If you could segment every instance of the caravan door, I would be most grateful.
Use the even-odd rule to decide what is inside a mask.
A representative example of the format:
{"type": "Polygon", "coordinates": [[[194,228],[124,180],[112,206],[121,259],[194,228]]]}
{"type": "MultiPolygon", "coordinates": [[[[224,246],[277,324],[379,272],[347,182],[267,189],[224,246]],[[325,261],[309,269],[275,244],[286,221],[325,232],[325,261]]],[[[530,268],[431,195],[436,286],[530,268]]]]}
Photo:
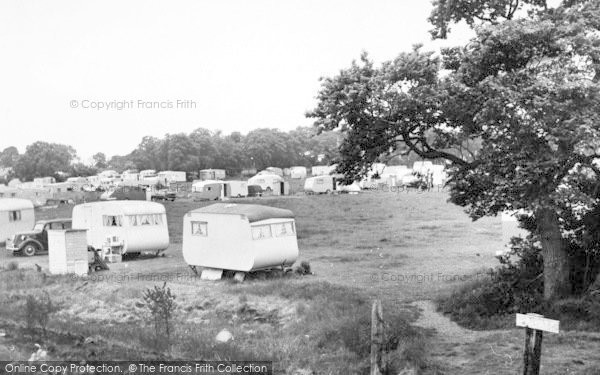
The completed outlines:
{"type": "Polygon", "coordinates": [[[222,199],[231,195],[231,191],[230,187],[227,183],[223,183],[222,185],[221,198],[222,199]]]}

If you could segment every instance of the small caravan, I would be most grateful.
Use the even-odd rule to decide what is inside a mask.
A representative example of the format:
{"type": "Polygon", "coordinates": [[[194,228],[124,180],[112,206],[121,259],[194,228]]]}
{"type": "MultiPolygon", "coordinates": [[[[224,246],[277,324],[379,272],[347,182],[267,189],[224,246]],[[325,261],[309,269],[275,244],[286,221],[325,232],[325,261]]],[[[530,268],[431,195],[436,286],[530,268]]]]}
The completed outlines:
{"type": "Polygon", "coordinates": [[[433,164],[431,161],[415,161],[413,164],[413,171],[420,174],[425,175],[430,171],[432,170],[433,164]]]}
{"type": "Polygon", "coordinates": [[[295,166],[290,168],[290,178],[295,179],[301,179],[306,178],[307,174],[307,168],[302,166],[295,166]]]}
{"type": "Polygon", "coordinates": [[[248,197],[248,183],[245,181],[238,181],[230,180],[226,181],[214,180],[207,180],[205,181],[197,181],[192,184],[192,192],[195,199],[204,200],[214,200],[232,197],[248,197]]]}
{"type": "Polygon", "coordinates": [[[306,179],[304,185],[304,189],[305,193],[310,194],[320,194],[325,193],[329,194],[335,191],[337,187],[335,177],[328,175],[322,175],[310,177],[306,179]]]}
{"type": "Polygon", "coordinates": [[[5,243],[7,239],[12,238],[17,233],[31,231],[35,224],[34,204],[28,199],[2,198],[0,201],[0,243],[5,243]]]}
{"type": "Polygon", "coordinates": [[[245,272],[260,270],[292,265],[298,257],[298,249],[295,222],[293,213],[288,210],[259,205],[218,203],[188,212],[183,218],[183,242],[182,249],[184,260],[191,266],[245,272]]]}
{"type": "Polygon", "coordinates": [[[315,165],[315,166],[311,168],[310,174],[314,176],[321,176],[326,174],[330,174],[328,173],[331,172],[331,167],[327,165],[315,165]]]}
{"type": "Polygon", "coordinates": [[[237,197],[239,198],[248,196],[248,185],[247,181],[229,180],[227,181],[223,181],[224,189],[224,197],[237,197]]]}
{"type": "Polygon", "coordinates": [[[405,165],[397,165],[395,166],[386,166],[383,170],[380,176],[381,180],[385,183],[390,186],[396,186],[401,185],[402,178],[407,175],[412,174],[412,169],[410,169],[405,165]]]}
{"type": "Polygon", "coordinates": [[[199,175],[201,180],[224,180],[226,177],[226,171],[222,169],[203,169],[205,170],[200,170],[200,171],[199,175]]]}
{"type": "Polygon", "coordinates": [[[181,182],[186,182],[186,172],[184,171],[162,171],[158,173],[158,180],[159,182],[165,184],[163,185],[168,185],[172,183],[181,182]]]}
{"type": "Polygon", "coordinates": [[[87,236],[88,245],[100,250],[108,242],[123,241],[123,253],[134,254],[145,252],[158,252],[166,250],[169,245],[169,237],[165,207],[159,203],[144,201],[103,201],[77,205],[73,208],[72,221],[73,229],[88,229],[87,236]]]}
{"type": "Polygon", "coordinates": [[[284,182],[283,178],[281,176],[274,174],[260,174],[260,173],[253,177],[248,180],[248,185],[259,185],[264,192],[271,192],[274,194],[281,195],[282,188],[281,187],[284,182]]]}
{"type": "Polygon", "coordinates": [[[222,181],[216,180],[205,180],[203,181],[195,181],[192,185],[192,197],[196,200],[215,200],[222,199],[223,195],[223,190],[222,181]]]}

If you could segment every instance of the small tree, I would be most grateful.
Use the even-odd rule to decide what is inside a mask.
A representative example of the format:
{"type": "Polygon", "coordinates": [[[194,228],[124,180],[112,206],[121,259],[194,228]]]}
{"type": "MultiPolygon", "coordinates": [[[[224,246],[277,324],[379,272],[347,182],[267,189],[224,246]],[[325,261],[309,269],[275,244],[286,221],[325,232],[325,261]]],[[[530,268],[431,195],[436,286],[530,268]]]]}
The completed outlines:
{"type": "Polygon", "coordinates": [[[153,289],[147,289],[144,293],[143,298],[152,318],[156,338],[162,337],[163,332],[167,339],[167,346],[170,342],[170,336],[172,329],[172,322],[171,322],[176,306],[175,299],[176,297],[171,292],[170,288],[166,287],[166,281],[161,288],[155,285],[153,289]]]}
{"type": "Polygon", "coordinates": [[[43,336],[46,337],[46,332],[47,325],[50,319],[50,315],[59,310],[59,307],[53,303],[48,293],[45,292],[41,295],[29,295],[26,297],[25,310],[26,327],[32,332],[37,326],[42,329],[43,336]]]}

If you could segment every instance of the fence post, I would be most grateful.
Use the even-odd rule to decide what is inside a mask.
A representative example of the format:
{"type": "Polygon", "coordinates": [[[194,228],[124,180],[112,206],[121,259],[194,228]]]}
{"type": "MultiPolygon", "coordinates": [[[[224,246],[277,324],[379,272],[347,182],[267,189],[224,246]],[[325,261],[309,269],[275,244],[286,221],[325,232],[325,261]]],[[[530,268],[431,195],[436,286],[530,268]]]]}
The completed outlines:
{"type": "Polygon", "coordinates": [[[371,317],[371,368],[370,375],[383,375],[385,363],[384,362],[384,324],[381,303],[378,299],[373,302],[371,317]]]}

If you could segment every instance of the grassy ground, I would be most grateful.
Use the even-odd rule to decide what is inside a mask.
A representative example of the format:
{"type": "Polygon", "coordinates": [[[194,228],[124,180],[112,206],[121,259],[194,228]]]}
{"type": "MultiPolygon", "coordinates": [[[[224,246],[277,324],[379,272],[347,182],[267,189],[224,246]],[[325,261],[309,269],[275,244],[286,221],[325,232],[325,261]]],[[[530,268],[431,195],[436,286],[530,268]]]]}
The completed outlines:
{"type": "MultiPolygon", "coordinates": [[[[96,337],[107,342],[94,354],[108,358],[125,343],[133,342],[139,357],[153,358],[152,334],[140,302],[142,292],[147,287],[167,281],[177,296],[178,310],[171,356],[187,358],[248,358],[274,360],[279,374],[306,367],[320,374],[365,373],[367,367],[370,300],[381,298],[393,343],[392,361],[399,370],[409,363],[420,368],[420,373],[479,374],[513,373],[518,369],[521,352],[522,331],[516,329],[477,335],[458,330],[445,335],[443,327],[451,323],[427,321],[417,327],[409,324],[417,319],[421,307],[412,302],[434,299],[453,290],[462,284],[486,277],[485,270],[495,265],[494,252],[502,247],[500,220],[487,218],[474,223],[457,207],[448,203],[445,192],[408,192],[394,193],[378,191],[355,195],[332,195],[273,197],[238,200],[244,203],[255,203],[291,209],[296,214],[300,259],[309,261],[315,275],[272,280],[250,280],[242,284],[199,281],[188,269],[181,255],[181,229],[183,216],[187,211],[211,203],[180,200],[166,203],[171,245],[164,257],[140,259],[113,265],[101,280],[91,278],[87,281],[52,277],[44,279],[37,272],[18,270],[0,272],[0,300],[9,301],[0,305],[0,316],[19,321],[25,294],[46,290],[64,306],[49,323],[56,332],[67,332],[78,337],[96,337]],[[213,337],[223,328],[231,329],[236,339],[227,346],[214,345],[213,337]],[[506,355],[511,357],[510,367],[505,365],[506,355]]],[[[556,373],[581,373],[598,359],[593,350],[600,352],[600,341],[573,333],[549,339],[548,354],[556,373]],[[589,358],[582,361],[579,354],[569,349],[576,340],[589,344],[589,358]]],[[[15,259],[2,255],[0,259],[4,268],[16,260],[21,268],[33,267],[34,262],[47,270],[47,256],[15,259]]],[[[60,206],[55,210],[37,211],[37,219],[70,216],[71,206],[60,206]]],[[[56,345],[55,356],[70,353],[68,344],[56,345]]],[[[21,331],[6,323],[7,330],[21,331]]]]}

